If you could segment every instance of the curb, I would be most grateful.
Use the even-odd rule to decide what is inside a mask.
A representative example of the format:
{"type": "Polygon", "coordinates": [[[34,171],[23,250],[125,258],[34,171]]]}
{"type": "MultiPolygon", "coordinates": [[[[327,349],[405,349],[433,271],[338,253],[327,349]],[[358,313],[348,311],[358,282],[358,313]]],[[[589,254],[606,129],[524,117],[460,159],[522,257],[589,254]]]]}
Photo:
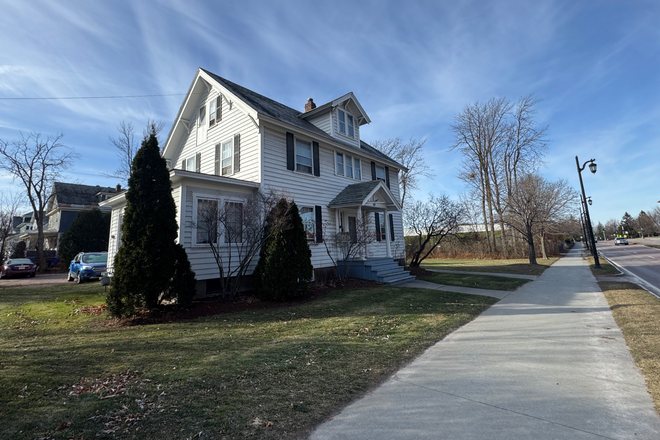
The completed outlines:
{"type": "Polygon", "coordinates": [[[660,298],[660,289],[652,285],[638,276],[617,264],[609,258],[606,257],[599,252],[599,255],[605,259],[615,268],[621,273],[615,276],[627,275],[633,278],[636,284],[648,292],[656,297],[660,298]]]}

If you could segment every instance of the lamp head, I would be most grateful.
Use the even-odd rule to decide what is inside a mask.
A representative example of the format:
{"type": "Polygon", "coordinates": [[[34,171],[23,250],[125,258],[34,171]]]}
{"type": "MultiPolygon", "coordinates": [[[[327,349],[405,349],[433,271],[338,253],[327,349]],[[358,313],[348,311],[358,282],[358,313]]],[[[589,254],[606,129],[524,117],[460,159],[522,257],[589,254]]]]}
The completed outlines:
{"type": "Polygon", "coordinates": [[[589,170],[594,174],[596,173],[597,169],[597,164],[595,162],[591,162],[589,165],[589,170]]]}
{"type": "Polygon", "coordinates": [[[591,197],[588,197],[588,203],[590,207],[592,205],[592,201],[591,197]]]}

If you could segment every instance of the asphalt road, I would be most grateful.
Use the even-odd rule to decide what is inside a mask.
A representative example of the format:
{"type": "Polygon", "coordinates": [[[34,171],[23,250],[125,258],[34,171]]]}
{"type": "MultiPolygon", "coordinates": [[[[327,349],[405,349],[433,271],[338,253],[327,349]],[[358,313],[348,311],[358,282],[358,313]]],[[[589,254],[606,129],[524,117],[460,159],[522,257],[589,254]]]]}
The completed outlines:
{"type": "MultiPolygon", "coordinates": [[[[601,254],[605,256],[621,268],[630,275],[637,277],[640,285],[660,297],[660,249],[650,247],[633,243],[640,240],[630,240],[630,245],[621,245],[615,246],[613,241],[598,241],[597,248],[601,254]]],[[[654,244],[660,245],[660,241],[654,240],[654,244]]]]}

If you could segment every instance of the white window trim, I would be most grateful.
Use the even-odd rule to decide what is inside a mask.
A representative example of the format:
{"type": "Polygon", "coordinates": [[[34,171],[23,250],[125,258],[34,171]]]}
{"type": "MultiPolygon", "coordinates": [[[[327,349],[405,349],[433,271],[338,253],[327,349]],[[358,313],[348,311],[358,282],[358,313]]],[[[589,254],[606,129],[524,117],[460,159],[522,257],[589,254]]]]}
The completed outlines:
{"type": "Polygon", "coordinates": [[[215,97],[209,101],[208,119],[209,123],[209,129],[219,125],[222,119],[218,119],[218,114],[222,115],[222,95],[219,94],[215,97]],[[212,105],[216,106],[215,112],[211,112],[212,105]],[[213,117],[211,116],[213,113],[213,117]]]}
{"type": "Polygon", "coordinates": [[[334,150],[334,158],[335,174],[341,176],[345,177],[349,179],[357,180],[361,180],[361,167],[362,159],[353,155],[351,155],[342,151],[334,150]],[[341,154],[343,159],[343,166],[344,170],[340,173],[338,168],[337,157],[337,156],[341,154]],[[350,158],[352,171],[353,176],[346,176],[346,170],[349,158],[350,158]],[[356,168],[355,163],[356,161],[360,162],[360,178],[356,177],[355,172],[356,168]]]}
{"type": "Polygon", "coordinates": [[[357,139],[356,117],[351,113],[344,109],[337,109],[337,132],[342,135],[350,139],[357,139]],[[353,133],[352,137],[349,133],[349,120],[348,116],[350,116],[353,122],[352,122],[353,133]],[[340,112],[344,112],[344,131],[341,130],[341,125],[340,112]]]}
{"type": "Polygon", "coordinates": [[[196,172],[197,167],[197,162],[196,164],[197,157],[197,153],[190,156],[188,157],[183,160],[184,164],[183,170],[196,172]],[[188,168],[188,161],[189,161],[191,160],[193,161],[193,165],[191,169],[188,168]]]}
{"type": "MultiPolygon", "coordinates": [[[[197,243],[197,229],[198,203],[199,199],[210,200],[218,200],[218,207],[224,207],[226,202],[241,203],[245,207],[247,200],[243,198],[232,196],[228,196],[224,197],[215,195],[209,195],[202,193],[195,193],[193,196],[193,206],[191,232],[192,232],[192,240],[191,247],[198,248],[210,248],[210,243],[197,243]]],[[[228,247],[230,244],[235,246],[242,245],[244,242],[227,243],[225,240],[225,235],[223,230],[221,229],[222,225],[219,222],[218,227],[217,235],[219,242],[215,245],[219,248],[228,247]]]]}
{"type": "Polygon", "coordinates": [[[232,136],[226,140],[219,143],[220,147],[220,156],[219,161],[220,159],[219,176],[230,176],[234,174],[234,162],[235,152],[234,137],[232,136]],[[231,147],[230,164],[231,172],[227,174],[223,174],[222,157],[222,148],[224,144],[229,142],[231,143],[231,147]]]}
{"type": "MultiPolygon", "coordinates": [[[[294,136],[294,171],[306,175],[314,176],[314,148],[313,141],[305,139],[300,137],[294,136]],[[298,157],[298,142],[309,144],[310,148],[311,163],[309,172],[300,170],[298,168],[299,163],[297,159],[298,157]]],[[[301,163],[301,165],[306,166],[306,165],[301,163]]]]}
{"type": "MultiPolygon", "coordinates": [[[[299,208],[299,212],[301,212],[303,208],[311,209],[312,217],[312,236],[311,238],[307,237],[307,241],[310,242],[315,242],[316,236],[316,211],[315,206],[300,205],[299,208]]],[[[305,229],[304,220],[303,221],[303,227],[305,230],[306,235],[307,233],[307,229],[305,229]]]]}
{"type": "Polygon", "coordinates": [[[386,182],[386,170],[384,166],[376,165],[376,180],[381,180],[384,182],[386,182]],[[382,169],[383,173],[383,177],[378,177],[378,170],[381,169],[382,169]]]}

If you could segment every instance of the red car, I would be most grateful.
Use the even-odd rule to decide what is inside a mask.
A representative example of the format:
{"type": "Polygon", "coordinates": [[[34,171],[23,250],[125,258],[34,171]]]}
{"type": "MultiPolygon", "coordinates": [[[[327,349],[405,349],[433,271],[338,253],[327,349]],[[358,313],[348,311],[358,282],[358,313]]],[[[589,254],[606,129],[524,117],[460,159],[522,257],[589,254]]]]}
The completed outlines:
{"type": "Polygon", "coordinates": [[[36,273],[36,265],[30,259],[24,258],[17,259],[10,259],[5,262],[0,268],[0,278],[15,276],[20,276],[22,275],[31,277],[35,277],[36,273]]]}

